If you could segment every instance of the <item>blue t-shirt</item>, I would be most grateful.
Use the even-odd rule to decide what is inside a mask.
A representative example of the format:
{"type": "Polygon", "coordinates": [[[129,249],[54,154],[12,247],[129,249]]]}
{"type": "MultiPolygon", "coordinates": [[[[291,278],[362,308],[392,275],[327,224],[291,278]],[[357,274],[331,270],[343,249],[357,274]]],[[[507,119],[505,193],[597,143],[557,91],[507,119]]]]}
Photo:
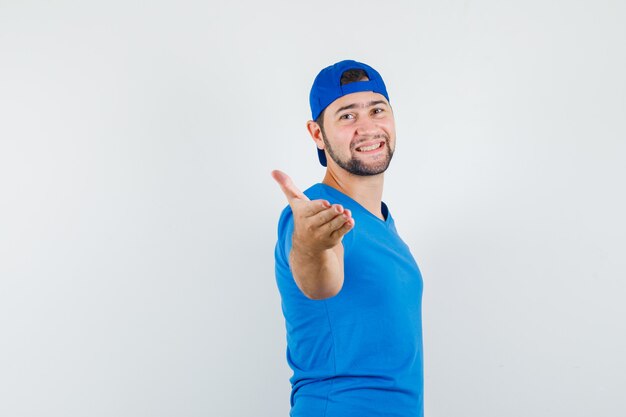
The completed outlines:
{"type": "Polygon", "coordinates": [[[423,361],[421,316],[422,280],[418,267],[408,247],[400,238],[386,204],[382,204],[384,221],[375,216],[350,197],[325,184],[316,184],[304,192],[310,200],[323,199],[351,210],[356,226],[343,237],[344,255],[344,281],[342,289],[336,296],[322,300],[312,300],[304,295],[294,281],[288,262],[294,225],[292,212],[289,206],[282,212],[278,227],[278,240],[275,251],[276,279],[281,298],[287,333],[287,361],[293,371],[290,417],[423,417],[423,361]]]}

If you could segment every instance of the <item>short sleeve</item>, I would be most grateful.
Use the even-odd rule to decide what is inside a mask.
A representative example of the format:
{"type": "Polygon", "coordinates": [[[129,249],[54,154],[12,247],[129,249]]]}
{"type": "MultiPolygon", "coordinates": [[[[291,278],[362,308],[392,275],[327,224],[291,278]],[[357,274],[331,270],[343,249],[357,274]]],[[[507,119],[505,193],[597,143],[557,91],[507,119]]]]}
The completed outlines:
{"type": "Polygon", "coordinates": [[[292,245],[292,237],[294,229],[294,225],[293,214],[290,207],[288,205],[281,214],[278,224],[278,234],[276,250],[276,262],[280,264],[287,269],[289,269],[289,255],[292,245]]]}

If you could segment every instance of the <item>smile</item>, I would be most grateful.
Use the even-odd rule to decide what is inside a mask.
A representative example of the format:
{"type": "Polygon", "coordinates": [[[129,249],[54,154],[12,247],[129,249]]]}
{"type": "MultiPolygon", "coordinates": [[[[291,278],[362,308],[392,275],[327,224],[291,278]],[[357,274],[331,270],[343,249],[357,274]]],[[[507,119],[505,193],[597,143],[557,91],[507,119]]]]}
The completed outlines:
{"type": "Polygon", "coordinates": [[[384,145],[384,142],[377,142],[377,143],[367,146],[361,146],[356,148],[356,151],[361,152],[370,152],[376,150],[380,148],[384,145]]]}

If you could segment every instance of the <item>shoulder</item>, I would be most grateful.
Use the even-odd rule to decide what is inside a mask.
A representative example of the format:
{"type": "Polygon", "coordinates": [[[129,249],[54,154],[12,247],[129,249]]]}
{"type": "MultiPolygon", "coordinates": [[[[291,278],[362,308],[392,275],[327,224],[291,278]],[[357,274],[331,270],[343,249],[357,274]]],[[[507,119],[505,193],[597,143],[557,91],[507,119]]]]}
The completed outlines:
{"type": "Polygon", "coordinates": [[[328,191],[323,183],[318,183],[313,185],[304,191],[304,193],[310,200],[323,199],[328,199],[328,191]]]}

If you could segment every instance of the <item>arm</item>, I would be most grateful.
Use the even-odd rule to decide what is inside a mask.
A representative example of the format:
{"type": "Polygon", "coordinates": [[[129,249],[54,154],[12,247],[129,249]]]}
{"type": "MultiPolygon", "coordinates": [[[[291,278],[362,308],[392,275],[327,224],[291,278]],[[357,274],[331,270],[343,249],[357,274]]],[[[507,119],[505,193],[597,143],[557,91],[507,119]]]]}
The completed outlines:
{"type": "Polygon", "coordinates": [[[345,209],[340,205],[332,205],[324,200],[309,200],[303,193],[298,190],[287,175],[279,171],[273,171],[272,175],[279,184],[288,200],[293,213],[294,221],[294,230],[292,240],[292,248],[289,254],[289,263],[296,283],[305,296],[312,299],[324,299],[334,296],[341,290],[343,283],[343,246],[341,242],[342,237],[354,227],[354,221],[349,210],[345,209]]]}

